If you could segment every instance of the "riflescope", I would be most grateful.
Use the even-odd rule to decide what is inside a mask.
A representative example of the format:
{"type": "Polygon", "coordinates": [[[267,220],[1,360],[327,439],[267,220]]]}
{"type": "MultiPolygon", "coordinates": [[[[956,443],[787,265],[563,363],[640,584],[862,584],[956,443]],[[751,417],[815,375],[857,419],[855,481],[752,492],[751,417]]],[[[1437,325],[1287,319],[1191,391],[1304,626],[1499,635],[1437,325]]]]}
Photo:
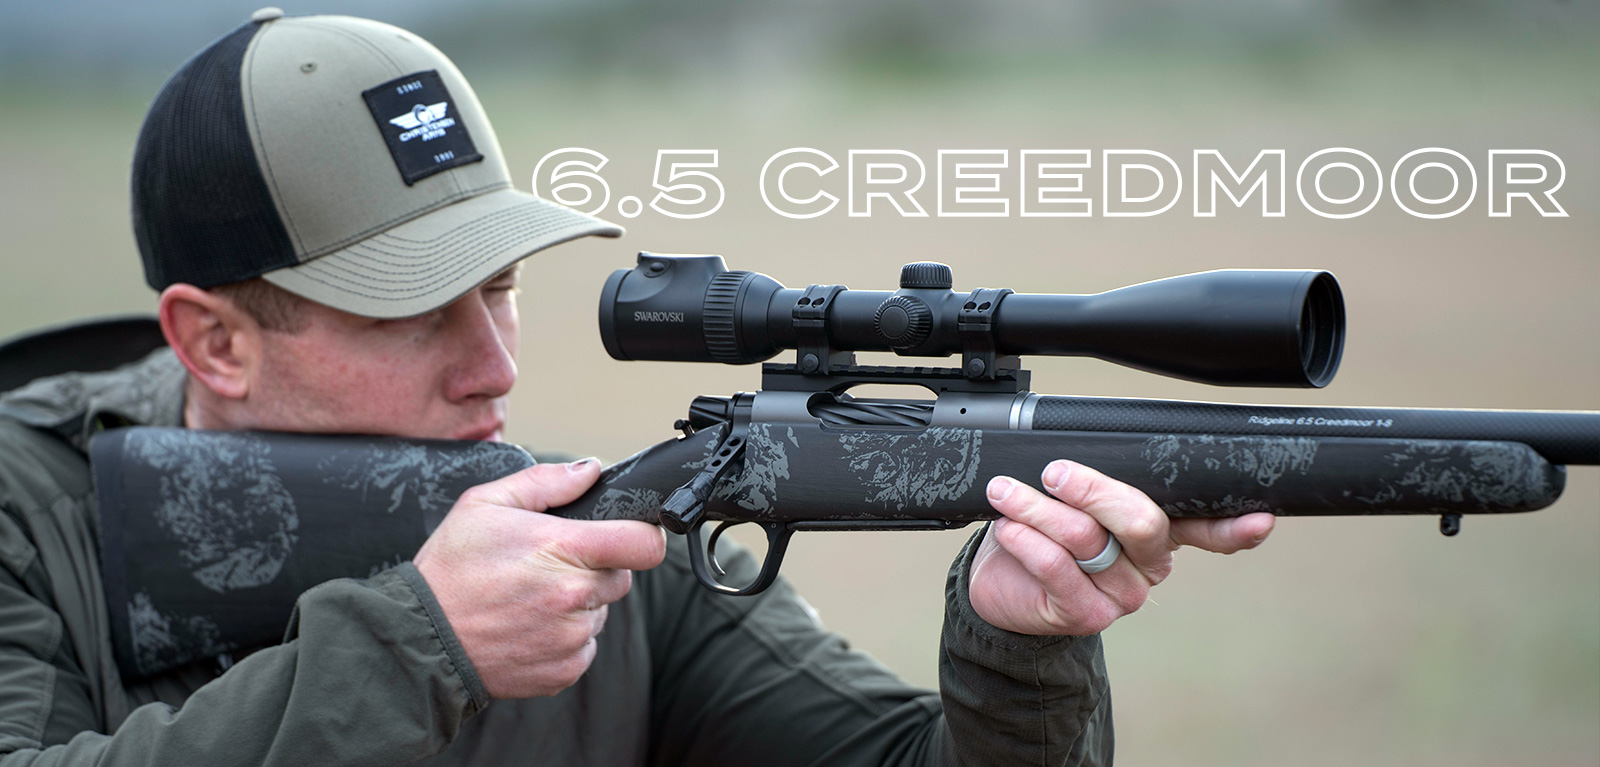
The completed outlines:
{"type": "Polygon", "coordinates": [[[911,357],[965,356],[967,376],[993,375],[982,362],[1017,355],[1088,356],[1159,374],[1217,386],[1323,387],[1332,379],[1341,360],[1345,326],[1342,294],[1333,275],[1325,271],[1273,270],[1218,270],[1163,279],[1095,294],[1016,293],[1008,289],[952,290],[952,270],[940,263],[915,263],[902,266],[898,291],[851,290],[834,284],[790,289],[764,274],[728,270],[721,256],[639,254],[637,267],[614,271],[603,288],[599,309],[600,335],[609,354],[619,360],[693,361],[744,364],[765,361],[785,349],[801,350],[797,364],[803,373],[827,372],[827,362],[806,351],[820,348],[831,352],[888,351],[911,357]]]}

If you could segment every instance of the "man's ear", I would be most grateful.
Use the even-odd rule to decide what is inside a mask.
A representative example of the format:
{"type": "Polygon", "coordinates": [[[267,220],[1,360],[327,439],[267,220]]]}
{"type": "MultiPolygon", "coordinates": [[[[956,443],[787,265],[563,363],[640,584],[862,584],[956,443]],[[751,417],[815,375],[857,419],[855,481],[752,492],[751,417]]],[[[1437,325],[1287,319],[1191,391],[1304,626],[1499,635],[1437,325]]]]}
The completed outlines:
{"type": "Polygon", "coordinates": [[[255,372],[260,362],[262,330],[254,320],[226,297],[188,284],[180,283],[169,286],[161,293],[159,301],[159,321],[167,341],[194,379],[218,396],[230,399],[242,399],[248,395],[255,372]]]}

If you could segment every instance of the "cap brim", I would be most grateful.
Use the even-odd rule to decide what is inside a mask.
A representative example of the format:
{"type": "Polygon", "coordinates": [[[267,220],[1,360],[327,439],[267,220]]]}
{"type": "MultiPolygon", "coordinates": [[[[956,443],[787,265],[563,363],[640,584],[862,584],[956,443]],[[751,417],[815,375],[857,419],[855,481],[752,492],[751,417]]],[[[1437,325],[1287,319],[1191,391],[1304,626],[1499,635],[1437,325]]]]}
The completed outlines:
{"type": "Polygon", "coordinates": [[[512,188],[479,195],[424,214],[349,246],[296,266],[267,272],[261,277],[285,290],[336,309],[363,316],[389,319],[415,316],[446,306],[518,261],[539,250],[583,236],[621,236],[622,227],[512,188]]]}

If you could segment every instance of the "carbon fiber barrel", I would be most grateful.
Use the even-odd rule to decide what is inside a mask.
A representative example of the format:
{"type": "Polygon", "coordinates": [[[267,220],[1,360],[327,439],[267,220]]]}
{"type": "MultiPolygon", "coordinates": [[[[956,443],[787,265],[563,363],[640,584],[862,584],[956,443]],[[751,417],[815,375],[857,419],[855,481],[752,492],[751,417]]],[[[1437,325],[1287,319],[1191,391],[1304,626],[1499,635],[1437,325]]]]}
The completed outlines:
{"type": "Polygon", "coordinates": [[[1529,446],[1554,465],[1600,465],[1600,412],[1416,409],[1252,405],[1163,400],[1044,396],[1034,406],[1031,428],[1036,430],[1280,436],[1353,437],[1519,442],[1529,446]]]}

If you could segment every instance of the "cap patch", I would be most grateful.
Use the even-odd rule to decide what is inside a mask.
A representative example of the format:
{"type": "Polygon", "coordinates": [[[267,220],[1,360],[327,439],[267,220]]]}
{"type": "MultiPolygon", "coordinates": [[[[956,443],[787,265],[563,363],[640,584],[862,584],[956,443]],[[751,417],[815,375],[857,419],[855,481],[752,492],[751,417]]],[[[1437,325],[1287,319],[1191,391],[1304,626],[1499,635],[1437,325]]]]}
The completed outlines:
{"type": "Polygon", "coordinates": [[[399,77],[362,93],[405,183],[409,186],[422,179],[448,169],[482,160],[483,156],[477,151],[464,123],[458,120],[454,104],[436,69],[399,77]]]}

